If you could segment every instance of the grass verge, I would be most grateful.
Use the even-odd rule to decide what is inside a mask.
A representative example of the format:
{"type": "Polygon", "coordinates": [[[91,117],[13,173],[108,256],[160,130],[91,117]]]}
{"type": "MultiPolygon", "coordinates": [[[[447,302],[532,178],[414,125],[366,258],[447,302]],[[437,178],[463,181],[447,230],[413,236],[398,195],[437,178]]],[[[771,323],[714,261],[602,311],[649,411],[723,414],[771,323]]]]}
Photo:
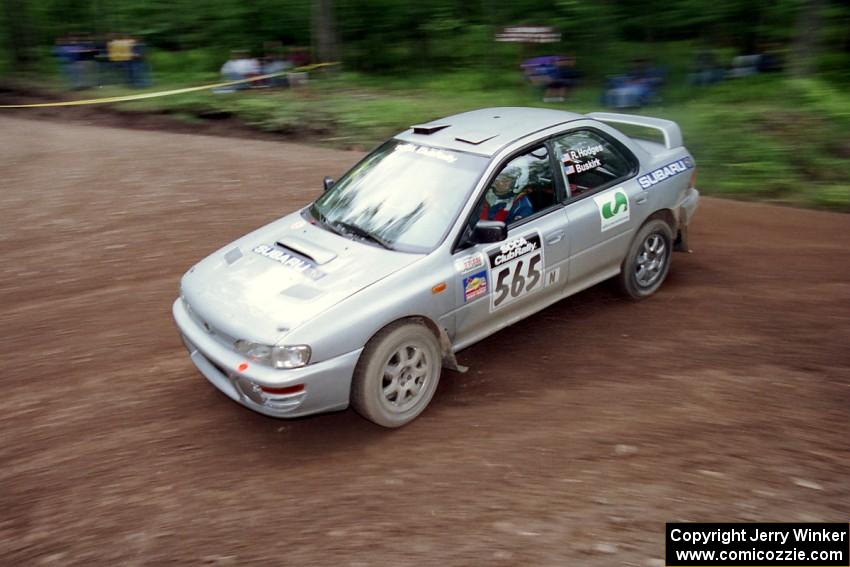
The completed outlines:
{"type": "MultiPolygon", "coordinates": [[[[779,76],[758,76],[721,83],[707,88],[686,87],[683,80],[663,91],[663,102],[634,112],[678,121],[699,167],[698,187],[706,194],[850,211],[850,96],[819,80],[789,80],[779,76]]],[[[540,94],[522,82],[513,70],[491,72],[468,70],[401,77],[384,77],[345,73],[324,73],[314,76],[308,86],[290,90],[254,89],[225,94],[203,91],[115,105],[120,111],[168,113],[184,122],[233,117],[257,129],[323,145],[364,150],[412,124],[476,108],[492,106],[531,106],[567,109],[583,113],[601,109],[599,87],[587,86],[577,89],[566,103],[542,104],[540,94]]],[[[80,99],[123,94],[130,92],[116,86],[81,92],[80,99]]],[[[187,86],[171,72],[150,91],[187,86]]],[[[213,73],[191,75],[193,84],[219,81],[213,73]]]]}

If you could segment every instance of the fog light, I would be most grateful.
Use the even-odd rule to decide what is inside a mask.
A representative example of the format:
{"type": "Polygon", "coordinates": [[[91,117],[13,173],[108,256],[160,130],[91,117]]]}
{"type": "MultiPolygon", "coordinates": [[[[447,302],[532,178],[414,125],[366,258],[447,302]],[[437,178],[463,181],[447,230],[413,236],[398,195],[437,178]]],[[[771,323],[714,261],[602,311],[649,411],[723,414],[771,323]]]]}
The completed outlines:
{"type": "Polygon", "coordinates": [[[304,385],[302,384],[292,386],[279,388],[273,387],[261,386],[262,391],[268,394],[275,395],[289,395],[298,393],[304,391],[304,385]]]}

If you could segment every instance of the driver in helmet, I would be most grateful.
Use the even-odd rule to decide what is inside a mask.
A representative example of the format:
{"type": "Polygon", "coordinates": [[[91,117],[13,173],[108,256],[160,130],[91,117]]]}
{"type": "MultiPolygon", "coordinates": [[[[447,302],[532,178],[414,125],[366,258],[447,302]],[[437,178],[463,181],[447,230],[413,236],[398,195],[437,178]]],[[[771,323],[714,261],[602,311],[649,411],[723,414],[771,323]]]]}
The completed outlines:
{"type": "Polygon", "coordinates": [[[480,216],[480,220],[490,220],[501,221],[509,224],[533,213],[533,206],[525,191],[524,175],[520,168],[515,166],[509,166],[496,177],[486,194],[480,216]]]}

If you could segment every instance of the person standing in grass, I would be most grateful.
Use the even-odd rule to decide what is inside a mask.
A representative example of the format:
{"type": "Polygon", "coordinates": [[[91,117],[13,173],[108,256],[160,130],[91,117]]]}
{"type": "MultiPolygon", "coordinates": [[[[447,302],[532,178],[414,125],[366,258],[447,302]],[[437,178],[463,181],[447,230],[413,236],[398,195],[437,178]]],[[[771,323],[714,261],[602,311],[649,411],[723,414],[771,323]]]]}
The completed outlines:
{"type": "Polygon", "coordinates": [[[108,52],[109,60],[119,75],[123,77],[124,82],[131,87],[133,83],[131,64],[133,58],[134,40],[126,34],[122,34],[109,41],[108,46],[108,52]]]}
{"type": "Polygon", "coordinates": [[[144,88],[150,86],[150,75],[147,60],[147,51],[146,46],[143,41],[137,39],[133,39],[132,52],[132,58],[129,63],[130,71],[130,82],[132,86],[139,88],[144,88]]]}
{"type": "Polygon", "coordinates": [[[53,50],[54,54],[57,59],[62,74],[68,87],[73,89],[77,87],[78,81],[76,75],[77,71],[74,65],[75,55],[72,49],[72,39],[67,36],[61,36],[56,39],[55,46],[53,50]]]}

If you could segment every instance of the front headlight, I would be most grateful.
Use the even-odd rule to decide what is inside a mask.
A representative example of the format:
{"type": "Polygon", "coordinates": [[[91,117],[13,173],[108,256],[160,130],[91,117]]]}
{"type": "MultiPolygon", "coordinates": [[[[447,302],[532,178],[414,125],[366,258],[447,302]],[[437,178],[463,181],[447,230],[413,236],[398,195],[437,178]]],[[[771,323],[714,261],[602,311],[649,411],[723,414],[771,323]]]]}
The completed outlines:
{"type": "Polygon", "coordinates": [[[279,369],[292,369],[301,367],[308,364],[311,354],[311,350],[309,346],[305,345],[283,346],[270,346],[242,340],[237,340],[234,345],[237,351],[249,358],[253,360],[273,367],[279,369]]]}
{"type": "Polygon", "coordinates": [[[276,346],[272,348],[271,359],[272,366],[276,368],[289,369],[298,368],[306,365],[309,361],[311,354],[311,350],[309,346],[305,345],[296,345],[292,346],[276,346]]]}

